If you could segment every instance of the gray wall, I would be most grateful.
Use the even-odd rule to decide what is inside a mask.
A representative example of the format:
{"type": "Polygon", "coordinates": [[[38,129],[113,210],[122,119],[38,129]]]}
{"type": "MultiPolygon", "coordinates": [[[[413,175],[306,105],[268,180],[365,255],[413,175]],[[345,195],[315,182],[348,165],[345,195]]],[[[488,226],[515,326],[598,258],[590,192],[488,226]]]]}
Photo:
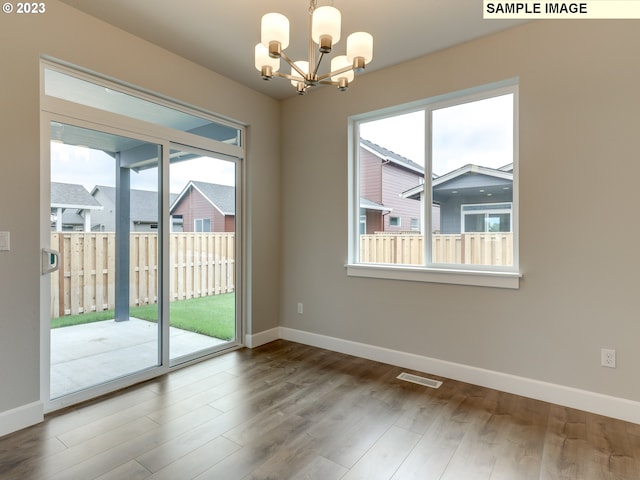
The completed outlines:
{"type": "Polygon", "coordinates": [[[15,411],[40,399],[39,387],[40,329],[39,311],[40,277],[40,181],[47,182],[49,174],[40,176],[39,72],[39,55],[45,54],[125,81],[248,124],[248,205],[251,215],[248,234],[251,242],[249,267],[251,286],[249,333],[267,330],[279,325],[279,285],[272,280],[280,277],[280,229],[279,224],[280,182],[279,103],[273,100],[73,9],[55,0],[48,0],[45,15],[0,15],[0,63],[2,67],[2,87],[0,91],[0,136],[2,147],[0,186],[0,231],[11,231],[11,252],[0,252],[0,424],[3,413],[15,411]]]}
{"type": "Polygon", "coordinates": [[[92,215],[92,225],[95,226],[97,231],[114,232],[116,228],[115,221],[115,205],[108,196],[104,194],[104,192],[99,189],[94,195],[94,197],[103,207],[103,209],[96,212],[92,215]],[[100,230],[96,227],[100,226],[100,230]]]}
{"type": "Polygon", "coordinates": [[[640,400],[640,385],[638,381],[640,324],[637,306],[640,226],[637,219],[640,137],[638,129],[640,63],[637,59],[640,31],[637,21],[536,21],[388,69],[359,76],[346,94],[328,88],[283,102],[282,218],[283,228],[282,326],[635,400],[640,400]],[[520,77],[520,265],[524,276],[517,290],[347,277],[344,266],[347,260],[347,116],[510,78],[520,77]],[[600,347],[617,349],[618,369],[600,368],[600,347]],[[304,315],[297,315],[296,302],[304,302],[304,315]]]}

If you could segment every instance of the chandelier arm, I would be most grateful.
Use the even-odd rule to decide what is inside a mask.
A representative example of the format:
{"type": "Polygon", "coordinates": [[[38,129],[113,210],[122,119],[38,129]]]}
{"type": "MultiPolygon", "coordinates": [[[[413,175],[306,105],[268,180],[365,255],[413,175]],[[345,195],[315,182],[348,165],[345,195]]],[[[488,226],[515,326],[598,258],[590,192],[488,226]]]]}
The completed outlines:
{"type": "MultiPolygon", "coordinates": [[[[318,61],[313,72],[312,78],[316,78],[317,77],[317,73],[319,69],[321,63],[324,56],[324,52],[320,52],[320,57],[319,55],[318,61]]],[[[311,62],[310,65],[312,65],[311,62]]]]}
{"type": "Polygon", "coordinates": [[[322,75],[318,77],[318,81],[322,82],[324,80],[333,76],[334,76],[354,70],[354,67],[350,65],[342,68],[338,70],[327,73],[322,75]]]}
{"type": "Polygon", "coordinates": [[[273,76],[286,79],[289,80],[301,82],[303,82],[306,80],[302,77],[297,77],[292,75],[279,72],[273,72],[272,75],[273,76]]]}
{"type": "Polygon", "coordinates": [[[291,67],[293,69],[301,76],[303,80],[307,78],[307,73],[306,73],[301,69],[283,52],[281,52],[281,58],[285,60],[291,67]]]}

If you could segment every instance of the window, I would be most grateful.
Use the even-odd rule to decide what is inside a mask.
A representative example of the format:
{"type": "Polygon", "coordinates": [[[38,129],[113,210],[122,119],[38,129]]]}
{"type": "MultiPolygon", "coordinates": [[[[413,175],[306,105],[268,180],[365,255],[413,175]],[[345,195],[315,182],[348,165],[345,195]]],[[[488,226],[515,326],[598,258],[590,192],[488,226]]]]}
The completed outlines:
{"type": "MultiPolygon", "coordinates": [[[[361,234],[365,234],[366,232],[366,215],[361,213],[359,217],[359,233],[361,234]]],[[[362,208],[361,211],[363,210],[362,208]]]]}
{"type": "Polygon", "coordinates": [[[54,97],[151,123],[236,146],[241,146],[242,142],[241,134],[242,130],[235,126],[224,123],[220,119],[213,120],[207,115],[184,109],[177,104],[167,105],[162,105],[157,98],[140,92],[131,94],[119,89],[105,87],[91,78],[86,79],[75,76],[53,68],[46,68],[44,72],[45,84],[45,94],[54,97]]]}
{"type": "Polygon", "coordinates": [[[194,222],[194,231],[197,232],[211,232],[211,221],[208,217],[204,219],[195,219],[194,222]]]}
{"type": "Polygon", "coordinates": [[[463,227],[463,233],[485,233],[508,232],[512,232],[511,217],[511,203],[503,203],[501,204],[490,204],[462,205],[461,209],[463,217],[461,224],[463,227]]]}
{"type": "Polygon", "coordinates": [[[382,277],[517,288],[519,279],[517,248],[518,223],[517,196],[517,82],[512,80],[351,118],[350,123],[353,136],[350,172],[350,203],[353,209],[349,218],[362,219],[363,215],[369,223],[378,223],[383,231],[364,228],[356,220],[350,228],[349,275],[382,277]],[[406,216],[411,223],[402,230],[401,216],[406,216]]]}

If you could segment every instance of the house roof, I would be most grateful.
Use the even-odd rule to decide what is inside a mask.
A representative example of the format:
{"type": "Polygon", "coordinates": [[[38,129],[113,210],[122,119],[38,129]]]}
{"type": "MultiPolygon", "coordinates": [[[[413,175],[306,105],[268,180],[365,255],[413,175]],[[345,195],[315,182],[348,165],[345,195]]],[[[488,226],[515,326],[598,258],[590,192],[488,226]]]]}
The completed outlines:
{"type": "Polygon", "coordinates": [[[423,166],[409,159],[370,141],[362,138],[360,140],[361,146],[380,158],[381,160],[390,162],[416,172],[420,174],[424,174],[425,170],[423,166]]]}
{"type": "MultiPolygon", "coordinates": [[[[468,164],[432,180],[432,187],[435,192],[449,188],[478,188],[485,185],[489,187],[500,186],[513,183],[513,163],[497,169],[470,164],[468,164]],[[472,186],[467,179],[473,177],[478,177],[483,175],[487,181],[476,180],[472,186]]],[[[424,184],[420,184],[400,194],[406,198],[419,199],[420,195],[424,190],[424,184]]]]}
{"type": "Polygon", "coordinates": [[[84,225],[85,220],[82,216],[77,213],[77,210],[73,209],[64,209],[62,216],[62,221],[63,225],[84,225]]]}
{"type": "Polygon", "coordinates": [[[385,206],[381,204],[367,199],[363,197],[360,197],[360,208],[371,210],[387,211],[390,212],[392,211],[392,208],[386,207],[385,206]]]}
{"type": "MultiPolygon", "coordinates": [[[[158,192],[135,189],[130,190],[131,217],[131,221],[135,222],[150,223],[155,223],[159,221],[158,210],[158,192]]],[[[115,206],[116,200],[116,188],[108,186],[96,185],[90,194],[94,196],[99,189],[115,206]]],[[[174,201],[177,196],[176,194],[170,194],[170,204],[174,201]]]]}
{"type": "Polygon", "coordinates": [[[432,184],[434,188],[461,177],[468,174],[477,174],[513,181],[513,172],[499,169],[495,169],[471,164],[468,164],[455,170],[438,177],[433,180],[432,184]]]}
{"type": "Polygon", "coordinates": [[[59,208],[83,210],[100,210],[104,208],[82,185],[56,182],[51,182],[51,207],[55,208],[59,208]]]}
{"type": "Polygon", "coordinates": [[[190,189],[193,188],[200,192],[211,205],[219,210],[224,215],[235,215],[235,196],[236,194],[235,187],[196,181],[191,180],[184,188],[171,204],[170,211],[172,211],[181,201],[190,189]]]}

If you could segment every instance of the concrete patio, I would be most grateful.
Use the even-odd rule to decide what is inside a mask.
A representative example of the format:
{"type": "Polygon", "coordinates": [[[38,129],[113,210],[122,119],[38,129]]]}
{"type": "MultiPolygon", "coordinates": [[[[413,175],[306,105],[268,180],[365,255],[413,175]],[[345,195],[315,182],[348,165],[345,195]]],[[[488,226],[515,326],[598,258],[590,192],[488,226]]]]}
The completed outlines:
{"type": "MultiPolygon", "coordinates": [[[[158,361],[158,324],[131,317],[130,321],[118,322],[110,320],[54,329],[51,330],[51,378],[50,397],[55,398],[157,365],[158,361]]],[[[226,343],[227,341],[170,327],[170,358],[174,359],[194,352],[226,343]]]]}

